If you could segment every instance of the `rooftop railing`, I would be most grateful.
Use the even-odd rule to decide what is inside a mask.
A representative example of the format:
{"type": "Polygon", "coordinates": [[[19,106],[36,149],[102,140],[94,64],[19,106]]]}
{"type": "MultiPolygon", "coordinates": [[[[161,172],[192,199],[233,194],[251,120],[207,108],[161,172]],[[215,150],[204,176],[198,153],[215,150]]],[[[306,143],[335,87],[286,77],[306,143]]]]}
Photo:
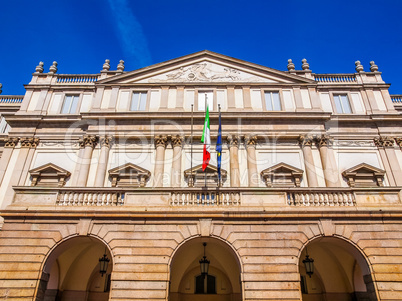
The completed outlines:
{"type": "Polygon", "coordinates": [[[314,80],[319,83],[330,83],[328,84],[335,83],[357,83],[357,80],[355,74],[314,74],[314,80]]]}
{"type": "Polygon", "coordinates": [[[96,74],[75,75],[66,75],[61,74],[57,75],[56,83],[59,84],[74,84],[91,83],[96,82],[98,79],[98,75],[96,74]]]}
{"type": "Polygon", "coordinates": [[[24,97],[23,95],[9,96],[11,95],[0,95],[0,104],[17,104],[21,103],[24,97]]]}
{"type": "Polygon", "coordinates": [[[402,104],[402,95],[391,95],[391,99],[393,103],[400,104],[402,104]]]}

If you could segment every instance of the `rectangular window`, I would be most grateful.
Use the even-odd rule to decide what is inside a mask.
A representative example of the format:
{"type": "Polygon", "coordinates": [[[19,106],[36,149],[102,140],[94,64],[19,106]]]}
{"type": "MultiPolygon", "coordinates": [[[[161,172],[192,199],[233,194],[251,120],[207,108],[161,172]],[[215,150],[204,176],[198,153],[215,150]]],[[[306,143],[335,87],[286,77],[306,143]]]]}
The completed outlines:
{"type": "Polygon", "coordinates": [[[147,96],[147,92],[142,91],[140,92],[133,92],[130,108],[130,111],[145,111],[146,107],[147,96]]]}
{"type": "Polygon", "coordinates": [[[206,109],[205,105],[208,103],[209,111],[213,111],[213,92],[211,91],[199,91],[198,94],[198,110],[201,111],[205,111],[206,109]]]}
{"type": "Polygon", "coordinates": [[[334,95],[334,100],[336,109],[336,113],[341,114],[348,114],[352,113],[351,107],[348,99],[347,95],[334,95]]]}
{"type": "Polygon", "coordinates": [[[66,95],[64,100],[61,112],[61,114],[75,114],[77,110],[79,95],[66,95]]]}
{"type": "Polygon", "coordinates": [[[266,110],[269,111],[280,111],[281,109],[281,104],[279,94],[279,92],[265,92],[265,100],[266,110]]]}

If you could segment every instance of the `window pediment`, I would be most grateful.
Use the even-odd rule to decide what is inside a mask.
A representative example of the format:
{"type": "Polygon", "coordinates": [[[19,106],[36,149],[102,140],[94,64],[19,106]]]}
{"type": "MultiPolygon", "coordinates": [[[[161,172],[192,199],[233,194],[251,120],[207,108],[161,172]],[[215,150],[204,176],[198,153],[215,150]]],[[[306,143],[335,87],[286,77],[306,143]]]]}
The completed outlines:
{"type": "Polygon", "coordinates": [[[362,163],[346,170],[341,174],[345,177],[349,186],[352,187],[373,187],[384,186],[383,182],[385,171],[365,163],[362,163]]]}
{"type": "MultiPolygon", "coordinates": [[[[196,166],[191,169],[184,170],[184,175],[188,183],[188,187],[203,187],[207,186],[210,187],[214,187],[218,186],[218,170],[216,166],[209,164],[204,172],[202,169],[202,164],[196,166]]],[[[227,171],[221,168],[221,185],[226,180],[227,176],[227,171]]]]}
{"type": "Polygon", "coordinates": [[[301,180],[303,175],[303,170],[292,166],[282,162],[277,164],[262,171],[261,175],[267,187],[300,187],[301,180]]]}
{"type": "Polygon", "coordinates": [[[29,172],[32,178],[31,186],[57,187],[62,187],[66,184],[66,180],[71,174],[70,172],[52,163],[49,163],[30,170],[29,172]]]}
{"type": "Polygon", "coordinates": [[[126,163],[126,164],[119,166],[109,170],[109,175],[112,181],[112,187],[125,187],[129,186],[134,187],[144,187],[150,176],[151,172],[134,164],[130,163],[126,163]]]}

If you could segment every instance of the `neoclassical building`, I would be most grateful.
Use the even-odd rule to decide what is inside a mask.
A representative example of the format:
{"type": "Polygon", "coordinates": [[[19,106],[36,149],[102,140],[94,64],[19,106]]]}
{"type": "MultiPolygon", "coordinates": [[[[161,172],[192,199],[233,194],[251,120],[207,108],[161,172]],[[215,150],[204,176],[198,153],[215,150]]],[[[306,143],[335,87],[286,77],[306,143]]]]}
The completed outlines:
{"type": "Polygon", "coordinates": [[[208,51],[196,53],[133,71],[126,71],[122,60],[113,71],[107,59],[99,74],[58,74],[56,61],[46,73],[42,62],[37,66],[23,96],[0,95],[0,198],[1,208],[0,253],[0,299],[48,301],[53,300],[163,300],[179,301],[346,300],[402,300],[402,212],[401,199],[402,177],[402,95],[389,95],[388,87],[373,61],[367,71],[357,60],[354,73],[334,74],[315,74],[305,59],[298,71],[290,59],[284,72],[208,51]],[[210,110],[211,144],[212,160],[204,173],[202,169],[202,145],[200,141],[204,123],[206,102],[210,110]],[[215,145],[217,139],[219,107],[222,115],[222,167],[219,181],[215,145]]]}

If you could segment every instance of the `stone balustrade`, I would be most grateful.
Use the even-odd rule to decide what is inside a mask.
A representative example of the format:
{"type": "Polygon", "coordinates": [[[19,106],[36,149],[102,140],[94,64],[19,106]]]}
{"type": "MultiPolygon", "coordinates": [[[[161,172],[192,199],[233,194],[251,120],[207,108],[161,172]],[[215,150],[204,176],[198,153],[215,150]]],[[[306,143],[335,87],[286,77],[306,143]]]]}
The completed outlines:
{"type": "Polygon", "coordinates": [[[24,97],[23,95],[0,95],[0,104],[20,104],[22,101],[24,97]]]}
{"type": "Polygon", "coordinates": [[[297,191],[287,192],[287,200],[289,205],[294,206],[355,206],[356,202],[354,194],[352,191],[345,191],[339,190],[337,191],[297,191]]]}
{"type": "Polygon", "coordinates": [[[357,80],[355,74],[314,74],[314,80],[319,83],[331,84],[332,83],[357,83],[357,80]]]}
{"type": "Polygon", "coordinates": [[[62,206],[119,206],[124,204],[124,193],[122,193],[111,191],[82,191],[60,190],[57,196],[56,204],[62,206]]]}
{"type": "Polygon", "coordinates": [[[241,195],[240,191],[234,191],[236,190],[228,191],[218,191],[217,189],[211,190],[202,189],[196,190],[192,189],[191,191],[185,190],[175,191],[170,194],[169,203],[173,206],[218,206],[216,205],[225,206],[239,206],[241,203],[241,195]]]}
{"type": "Polygon", "coordinates": [[[392,102],[398,104],[402,104],[402,95],[390,95],[391,97],[392,102]]]}
{"type": "Polygon", "coordinates": [[[59,84],[79,84],[92,83],[97,81],[99,75],[95,74],[85,74],[83,75],[57,75],[56,83],[59,84]]]}

